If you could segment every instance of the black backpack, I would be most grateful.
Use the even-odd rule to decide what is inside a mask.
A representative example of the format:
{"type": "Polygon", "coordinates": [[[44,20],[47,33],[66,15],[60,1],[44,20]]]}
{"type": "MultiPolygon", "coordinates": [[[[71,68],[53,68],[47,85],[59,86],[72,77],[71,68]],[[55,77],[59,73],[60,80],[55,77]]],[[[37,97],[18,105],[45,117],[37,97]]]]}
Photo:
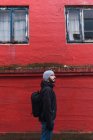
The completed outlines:
{"type": "Polygon", "coordinates": [[[31,95],[31,99],[32,109],[32,113],[34,117],[39,117],[41,112],[41,98],[40,91],[36,91],[38,92],[33,92],[31,95]]]}

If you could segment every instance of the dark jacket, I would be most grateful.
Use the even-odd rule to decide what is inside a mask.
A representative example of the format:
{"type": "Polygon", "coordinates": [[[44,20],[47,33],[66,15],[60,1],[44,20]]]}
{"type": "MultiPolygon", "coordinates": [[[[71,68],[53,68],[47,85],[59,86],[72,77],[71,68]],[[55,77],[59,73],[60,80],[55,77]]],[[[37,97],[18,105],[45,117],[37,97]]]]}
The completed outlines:
{"type": "Polygon", "coordinates": [[[54,121],[56,117],[56,109],[57,111],[56,98],[54,90],[53,92],[53,87],[54,87],[53,83],[48,82],[44,81],[42,81],[41,84],[41,99],[42,103],[41,116],[40,114],[39,120],[42,122],[46,122],[47,126],[48,129],[52,130],[53,128],[54,121]]]}

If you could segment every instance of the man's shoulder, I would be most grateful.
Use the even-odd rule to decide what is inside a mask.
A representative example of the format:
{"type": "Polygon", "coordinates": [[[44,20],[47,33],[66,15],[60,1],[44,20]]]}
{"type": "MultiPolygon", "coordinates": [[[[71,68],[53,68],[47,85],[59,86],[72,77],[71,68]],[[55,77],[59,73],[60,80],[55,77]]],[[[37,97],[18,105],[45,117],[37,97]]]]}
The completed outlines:
{"type": "Polygon", "coordinates": [[[43,95],[47,95],[46,94],[51,92],[51,87],[45,86],[47,87],[43,87],[41,90],[41,94],[43,95]]]}
{"type": "Polygon", "coordinates": [[[41,89],[42,91],[51,90],[51,87],[49,86],[45,86],[47,87],[44,87],[41,89]]]}

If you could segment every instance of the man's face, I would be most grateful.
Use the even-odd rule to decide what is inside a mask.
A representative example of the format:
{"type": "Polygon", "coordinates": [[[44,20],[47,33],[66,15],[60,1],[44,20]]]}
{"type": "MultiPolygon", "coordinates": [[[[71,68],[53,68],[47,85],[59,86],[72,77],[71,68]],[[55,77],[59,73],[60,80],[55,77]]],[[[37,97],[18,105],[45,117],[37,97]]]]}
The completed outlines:
{"type": "Polygon", "coordinates": [[[51,82],[55,83],[56,79],[56,76],[54,74],[50,76],[49,79],[51,82]]]}

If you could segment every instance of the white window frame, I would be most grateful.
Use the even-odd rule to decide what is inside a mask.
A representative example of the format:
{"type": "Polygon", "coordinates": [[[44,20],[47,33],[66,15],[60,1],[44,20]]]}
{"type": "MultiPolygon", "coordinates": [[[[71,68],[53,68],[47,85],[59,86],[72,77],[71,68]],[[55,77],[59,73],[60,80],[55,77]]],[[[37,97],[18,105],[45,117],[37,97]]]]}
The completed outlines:
{"type": "MultiPolygon", "coordinates": [[[[93,38],[87,39],[85,38],[84,31],[84,10],[93,10],[93,7],[74,7],[70,6],[72,7],[68,6],[66,7],[65,7],[66,21],[66,33],[67,43],[93,43],[93,38]],[[75,12],[73,11],[78,11],[78,16],[79,16],[78,20],[79,24],[79,37],[81,38],[77,39],[71,39],[70,34],[71,33],[70,28],[71,27],[70,24],[71,24],[70,20],[70,16],[69,12],[70,14],[72,10],[74,14],[75,12]]],[[[93,19],[93,18],[90,17],[90,19],[93,19]]],[[[89,32],[93,32],[93,31],[89,31],[89,32]]]]}
{"type": "MultiPolygon", "coordinates": [[[[9,27],[10,26],[9,30],[9,34],[10,38],[8,41],[4,41],[4,39],[0,38],[0,44],[28,44],[29,40],[28,29],[28,15],[29,7],[27,6],[6,6],[8,7],[4,6],[6,7],[2,6],[4,7],[0,7],[0,12],[4,13],[2,12],[7,11],[5,12],[9,14],[9,15],[8,19],[9,17],[9,25],[10,23],[9,27]],[[25,20],[24,20],[25,22],[24,29],[23,28],[24,32],[23,36],[24,34],[24,39],[18,39],[20,40],[16,39],[15,41],[14,34],[14,29],[16,32],[16,28],[19,28],[20,30],[20,27],[14,27],[14,16],[13,18],[14,14],[17,15],[16,11],[22,11],[23,12],[25,16],[25,20]]],[[[5,23],[4,22],[3,19],[1,24],[5,23]]]]}

